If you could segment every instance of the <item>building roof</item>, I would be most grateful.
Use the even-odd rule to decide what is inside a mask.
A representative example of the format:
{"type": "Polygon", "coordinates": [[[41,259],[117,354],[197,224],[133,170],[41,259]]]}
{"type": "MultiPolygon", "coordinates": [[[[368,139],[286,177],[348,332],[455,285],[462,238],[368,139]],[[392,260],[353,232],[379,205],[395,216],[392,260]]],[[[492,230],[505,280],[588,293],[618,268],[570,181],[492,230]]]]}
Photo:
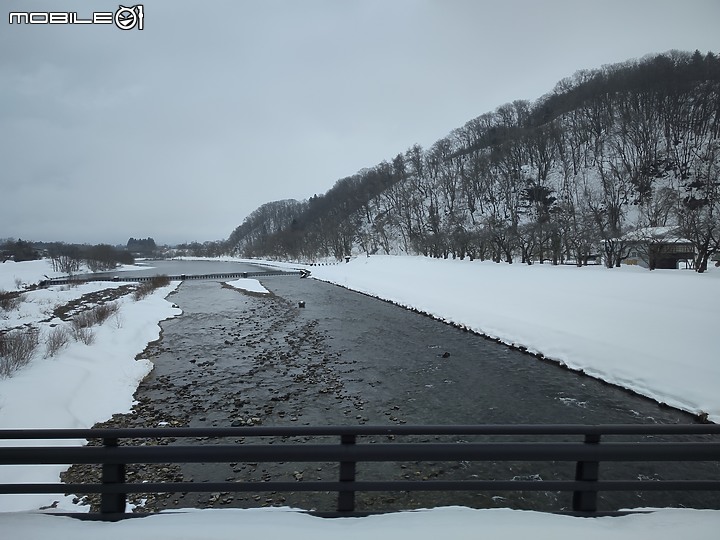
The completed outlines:
{"type": "Polygon", "coordinates": [[[622,238],[627,241],[636,242],[661,243],[691,243],[691,241],[679,235],[679,228],[676,226],[667,226],[663,227],[649,227],[639,228],[634,231],[626,233],[622,238]]]}

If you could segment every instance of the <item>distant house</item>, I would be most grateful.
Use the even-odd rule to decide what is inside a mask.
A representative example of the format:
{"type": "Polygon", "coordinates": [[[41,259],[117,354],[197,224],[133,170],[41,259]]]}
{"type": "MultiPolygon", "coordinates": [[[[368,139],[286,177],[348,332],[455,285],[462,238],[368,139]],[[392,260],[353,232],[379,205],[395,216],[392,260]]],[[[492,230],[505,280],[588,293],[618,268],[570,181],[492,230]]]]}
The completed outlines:
{"type": "Polygon", "coordinates": [[[685,268],[692,268],[696,250],[690,241],[680,236],[676,227],[649,227],[636,230],[625,235],[624,239],[629,250],[627,257],[622,260],[622,264],[637,265],[651,269],[676,269],[684,265],[685,268]]]}

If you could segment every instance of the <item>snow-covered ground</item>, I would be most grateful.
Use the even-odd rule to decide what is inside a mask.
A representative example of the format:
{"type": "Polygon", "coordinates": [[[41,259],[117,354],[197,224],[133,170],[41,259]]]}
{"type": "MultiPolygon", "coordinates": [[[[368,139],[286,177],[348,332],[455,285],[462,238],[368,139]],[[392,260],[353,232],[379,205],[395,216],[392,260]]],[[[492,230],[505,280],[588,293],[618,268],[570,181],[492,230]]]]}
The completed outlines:
{"type": "Polygon", "coordinates": [[[276,539],[289,538],[296,540],[435,540],[442,538],[457,540],[495,539],[500,540],[642,540],[676,540],[684,538],[695,540],[717,540],[720,523],[720,511],[675,509],[664,509],[649,513],[621,517],[581,518],[506,509],[479,510],[457,507],[448,507],[428,510],[357,518],[322,519],[284,508],[242,510],[206,510],[177,513],[166,512],[148,517],[113,523],[83,522],[69,518],[17,513],[0,515],[0,528],[5,538],[29,540],[51,539],[94,540],[196,540],[276,539]]]}
{"type": "MultiPolygon", "coordinates": [[[[6,261],[0,264],[0,291],[15,291],[22,290],[30,285],[36,284],[44,279],[62,277],[66,275],[52,269],[52,265],[49,259],[40,259],[42,260],[28,261],[17,263],[10,261],[6,261]]],[[[113,272],[120,272],[136,270],[139,268],[133,265],[121,265],[113,270],[113,272]]],[[[83,268],[80,273],[91,273],[87,268],[83,268]]],[[[152,268],[151,266],[143,266],[143,269],[152,268]]]]}
{"type": "MultiPolygon", "coordinates": [[[[559,362],[690,412],[707,413],[712,421],[720,420],[720,365],[716,360],[718,347],[717,326],[720,319],[720,271],[713,269],[702,276],[688,271],[649,271],[632,268],[526,266],[407,257],[374,256],[332,266],[276,265],[311,269],[313,277],[386,299],[542,354],[559,362]]],[[[83,522],[27,512],[58,499],[57,495],[0,497],[0,531],[12,538],[127,538],[232,538],[243,537],[346,538],[472,538],[545,539],[596,538],[715,539],[720,528],[720,511],[663,509],[647,514],[615,518],[583,519],[512,510],[474,510],[454,507],[363,518],[324,520],[287,509],[211,510],[170,513],[112,524],[83,522]]],[[[158,322],[181,312],[165,299],[176,282],[137,302],[126,296],[119,300],[119,314],[94,329],[96,339],[90,346],[74,341],[50,359],[39,353],[31,364],[0,382],[0,427],[88,427],[116,413],[130,410],[133,391],[152,365],[134,357],[159,335],[158,322]]],[[[87,284],[74,288],[57,287],[26,293],[17,313],[0,315],[0,329],[30,322],[41,327],[41,337],[55,321],[45,321],[54,306],[100,288],[123,285],[109,282],[87,284]]],[[[52,275],[46,262],[0,264],[0,289],[14,290],[52,275]]],[[[0,467],[0,482],[55,482],[62,467],[0,467]]],[[[251,279],[230,285],[261,293],[251,279]]],[[[65,498],[58,508],[76,511],[65,498]]]]}
{"type": "MultiPolygon", "coordinates": [[[[158,289],[138,302],[129,294],[114,300],[118,310],[101,324],[90,327],[93,343],[87,344],[72,338],[53,355],[48,355],[47,340],[52,331],[64,327],[70,334],[71,324],[53,316],[54,308],[94,292],[116,289],[124,284],[113,282],[93,282],[72,286],[56,286],[24,293],[16,310],[0,311],[0,330],[31,325],[39,330],[38,347],[30,364],[13,373],[11,377],[0,380],[0,429],[23,428],[88,428],[111,417],[115,413],[131,411],[134,392],[140,382],[153,368],[150,360],[136,358],[151,341],[158,339],[160,332],[159,321],[180,314],[180,310],[164,299],[180,282],[158,289]]],[[[0,264],[0,283],[9,290],[18,283],[33,284],[50,274],[48,261],[34,261],[25,263],[0,264]]],[[[38,467],[20,466],[0,466],[0,482],[56,482],[65,467],[59,465],[38,467]]],[[[0,511],[26,510],[49,504],[56,498],[46,495],[26,495],[20,496],[0,495],[0,511]]],[[[58,445],[58,441],[37,441],[38,445],[58,445]]],[[[23,441],[2,441],[4,445],[21,444],[23,441]]],[[[73,441],[69,444],[85,445],[85,441],[73,441]]]]}

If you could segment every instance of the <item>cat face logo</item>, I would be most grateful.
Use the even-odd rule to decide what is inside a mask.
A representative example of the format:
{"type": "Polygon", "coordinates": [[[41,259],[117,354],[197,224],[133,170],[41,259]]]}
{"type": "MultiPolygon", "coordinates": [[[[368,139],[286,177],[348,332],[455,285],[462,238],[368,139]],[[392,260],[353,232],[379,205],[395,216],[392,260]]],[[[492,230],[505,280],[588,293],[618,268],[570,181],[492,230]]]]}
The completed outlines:
{"type": "Polygon", "coordinates": [[[137,30],[143,30],[144,27],[143,22],[144,15],[143,10],[143,5],[136,5],[131,7],[127,7],[120,5],[114,16],[115,25],[122,30],[130,30],[137,26],[137,30]]]}

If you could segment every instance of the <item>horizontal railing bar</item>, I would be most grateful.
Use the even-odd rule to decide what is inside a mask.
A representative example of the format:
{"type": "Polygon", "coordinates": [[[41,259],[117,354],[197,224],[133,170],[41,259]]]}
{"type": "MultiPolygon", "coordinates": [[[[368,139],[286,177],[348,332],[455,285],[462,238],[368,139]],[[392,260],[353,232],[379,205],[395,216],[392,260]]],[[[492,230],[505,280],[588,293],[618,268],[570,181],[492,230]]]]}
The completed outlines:
{"type": "Polygon", "coordinates": [[[570,424],[546,425],[437,425],[421,426],[407,425],[383,426],[267,426],[212,428],[108,428],[86,429],[10,429],[0,430],[0,439],[52,439],[137,438],[224,437],[267,436],[330,436],[353,435],[363,436],[382,435],[448,435],[587,435],[703,435],[720,434],[720,424],[652,424],[592,425],[570,424]]]}
{"type": "Polygon", "coordinates": [[[562,443],[534,442],[490,442],[486,443],[408,443],[343,445],[335,444],[306,444],[192,445],[123,446],[113,447],[92,446],[70,447],[12,447],[0,448],[0,464],[24,465],[37,464],[149,463],[258,462],[312,462],[443,461],[709,461],[720,461],[720,442],[671,442],[629,443],[619,442],[592,444],[573,442],[562,443]]]}
{"type": "MultiPolygon", "coordinates": [[[[70,517],[82,521],[96,521],[100,520],[109,521],[117,521],[125,519],[140,519],[156,515],[156,513],[149,512],[145,513],[99,513],[89,512],[77,513],[52,511],[54,512],[43,512],[43,515],[57,517],[70,517]]],[[[390,510],[340,512],[338,511],[322,511],[295,509],[296,512],[319,518],[337,518],[341,517],[348,518],[366,517],[386,514],[394,511],[390,510]]],[[[637,514],[649,514],[654,512],[651,510],[641,510],[606,511],[587,512],[571,511],[567,510],[561,511],[550,512],[550,514],[566,516],[587,517],[619,517],[637,514]]],[[[174,509],[172,513],[176,515],[190,513],[185,509],[174,509]]]]}
{"type": "Polygon", "coordinates": [[[550,480],[531,481],[495,480],[479,481],[475,480],[461,481],[400,481],[357,481],[353,482],[321,481],[222,482],[204,483],[183,482],[167,483],[83,484],[0,484],[0,494],[83,493],[124,493],[257,492],[280,491],[286,492],[313,491],[359,491],[552,491],[564,492],[577,490],[592,491],[720,491],[720,481],[601,481],[589,483],[571,480],[565,481],[550,480]]]}
{"type": "Polygon", "coordinates": [[[0,494],[55,493],[102,494],[102,516],[122,516],[127,493],[276,492],[318,492],[337,493],[337,510],[345,515],[354,510],[354,494],[360,492],[456,492],[460,491],[499,492],[573,492],[573,511],[597,515],[596,493],[607,491],[720,491],[720,479],[708,474],[701,480],[599,480],[596,474],[578,475],[580,465],[597,467],[601,462],[720,462],[720,426],[715,424],[655,425],[569,425],[349,426],[245,426],[236,428],[42,429],[0,430],[0,438],[19,446],[0,447],[0,471],[3,465],[96,464],[104,466],[102,484],[0,484],[0,494]],[[355,477],[355,464],[365,462],[576,462],[575,480],[404,480],[358,481],[355,477]],[[297,481],[168,482],[124,483],[126,466],[135,463],[331,463],[335,472],[340,463],[340,475],[337,480],[297,481]],[[413,437],[404,441],[358,440],[357,437],[413,437]],[[81,444],[84,439],[103,440],[103,446],[81,444]],[[343,465],[352,464],[353,474],[343,476],[343,465]],[[164,440],[165,444],[143,444],[148,439],[164,440]],[[54,441],[64,446],[47,446],[47,440],[54,441]],[[626,436],[622,439],[609,440],[608,435],[626,436]],[[166,444],[193,437],[182,444],[166,444]],[[680,434],[684,440],[667,441],[680,434]],[[583,440],[572,441],[572,436],[582,436],[583,440]],[[292,437],[301,437],[301,445],[292,437]]]}

